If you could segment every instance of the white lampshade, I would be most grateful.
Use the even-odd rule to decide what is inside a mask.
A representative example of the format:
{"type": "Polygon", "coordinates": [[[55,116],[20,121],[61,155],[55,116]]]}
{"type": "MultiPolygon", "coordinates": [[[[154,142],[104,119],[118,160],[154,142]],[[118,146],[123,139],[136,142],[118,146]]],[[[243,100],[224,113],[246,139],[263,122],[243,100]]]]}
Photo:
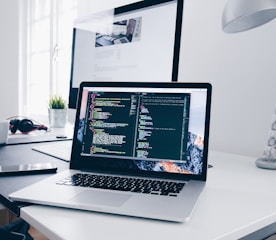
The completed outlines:
{"type": "Polygon", "coordinates": [[[276,17],[276,0],[228,0],[223,12],[222,21],[222,27],[224,32],[229,33],[239,32],[251,29],[259,26],[270,21],[276,17]]]}

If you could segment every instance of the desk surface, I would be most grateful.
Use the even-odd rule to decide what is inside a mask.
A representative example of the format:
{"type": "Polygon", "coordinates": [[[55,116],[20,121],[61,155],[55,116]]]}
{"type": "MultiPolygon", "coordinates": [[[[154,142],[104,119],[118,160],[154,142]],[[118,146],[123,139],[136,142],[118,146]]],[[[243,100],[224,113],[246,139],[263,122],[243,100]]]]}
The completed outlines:
{"type": "MultiPolygon", "coordinates": [[[[40,153],[36,151],[32,150],[32,147],[41,144],[51,144],[54,142],[50,142],[50,143],[28,144],[11,145],[1,146],[0,149],[0,165],[15,165],[21,163],[34,163],[53,162],[58,168],[58,172],[69,168],[69,164],[64,161],[51,157],[45,154],[40,153]]],[[[16,191],[22,188],[49,176],[49,174],[36,174],[38,175],[10,176],[0,176],[0,193],[7,197],[9,193],[16,191]]],[[[56,142],[57,146],[62,142],[56,142]]]]}
{"type": "Polygon", "coordinates": [[[241,156],[216,152],[210,152],[209,162],[215,167],[208,169],[207,185],[189,222],[181,224],[135,218],[98,213],[34,205],[22,208],[21,211],[21,217],[51,239],[114,239],[126,240],[133,239],[148,239],[150,238],[162,240],[172,239],[176,240],[181,239],[238,239],[276,222],[276,193],[275,189],[276,177],[276,171],[259,169],[255,167],[255,159],[248,157],[241,156]]]}

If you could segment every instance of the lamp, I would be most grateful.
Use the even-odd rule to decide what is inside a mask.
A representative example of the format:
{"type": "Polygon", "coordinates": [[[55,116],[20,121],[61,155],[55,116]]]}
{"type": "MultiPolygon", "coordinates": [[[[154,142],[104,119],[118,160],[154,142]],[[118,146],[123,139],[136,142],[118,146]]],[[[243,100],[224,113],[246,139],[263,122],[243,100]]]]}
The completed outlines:
{"type": "Polygon", "coordinates": [[[228,33],[232,33],[244,31],[257,27],[266,23],[270,21],[276,17],[276,0],[229,0],[225,6],[222,18],[222,27],[224,32],[228,33]]]}
{"type": "MultiPolygon", "coordinates": [[[[276,0],[229,0],[225,6],[222,17],[222,28],[224,32],[229,33],[234,33],[248,30],[257,27],[266,23],[276,18],[276,0]]],[[[270,169],[276,169],[276,108],[273,117],[271,127],[268,139],[267,146],[265,146],[263,157],[256,159],[256,166],[261,168],[270,169]]]]}

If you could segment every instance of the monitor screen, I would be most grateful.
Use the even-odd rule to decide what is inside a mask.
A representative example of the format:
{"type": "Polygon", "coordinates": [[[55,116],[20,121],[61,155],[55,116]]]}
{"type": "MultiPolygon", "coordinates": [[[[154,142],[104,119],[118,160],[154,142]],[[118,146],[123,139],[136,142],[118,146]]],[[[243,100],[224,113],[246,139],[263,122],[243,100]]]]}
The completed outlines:
{"type": "Polygon", "coordinates": [[[143,1],[123,6],[107,11],[95,13],[83,19],[77,19],[73,33],[72,57],[70,89],[69,98],[69,107],[75,109],[76,104],[78,89],[81,82],[86,81],[143,82],[164,82],[177,81],[178,68],[183,6],[183,0],[155,0],[153,1],[143,1]]]}

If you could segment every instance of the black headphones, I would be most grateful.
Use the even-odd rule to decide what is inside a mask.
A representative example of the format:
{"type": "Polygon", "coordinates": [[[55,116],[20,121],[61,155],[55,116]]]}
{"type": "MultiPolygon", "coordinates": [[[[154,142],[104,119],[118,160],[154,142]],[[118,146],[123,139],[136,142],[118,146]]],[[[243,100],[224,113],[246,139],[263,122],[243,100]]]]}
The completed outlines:
{"type": "Polygon", "coordinates": [[[39,124],[34,124],[32,120],[25,118],[21,120],[19,119],[12,119],[10,120],[10,124],[9,128],[11,132],[13,134],[18,130],[23,133],[26,134],[32,131],[37,130],[43,130],[47,131],[48,129],[45,125],[39,124]]]}

